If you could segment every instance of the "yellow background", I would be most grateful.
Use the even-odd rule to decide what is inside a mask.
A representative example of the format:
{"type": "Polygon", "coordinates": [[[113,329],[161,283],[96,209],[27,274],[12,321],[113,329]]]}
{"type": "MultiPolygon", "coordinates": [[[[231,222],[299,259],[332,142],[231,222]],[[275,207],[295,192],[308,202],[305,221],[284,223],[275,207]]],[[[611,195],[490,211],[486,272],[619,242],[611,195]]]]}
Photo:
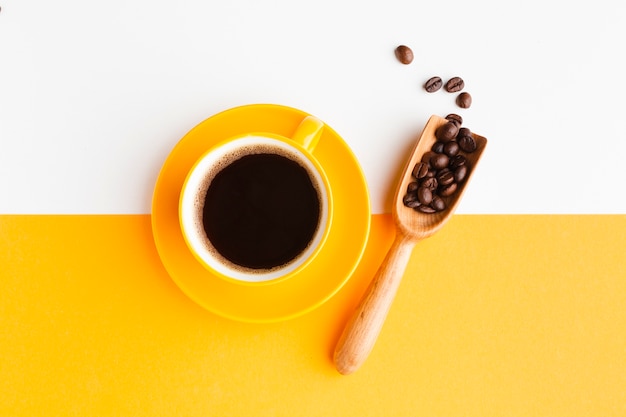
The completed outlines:
{"type": "Polygon", "coordinates": [[[149,215],[2,215],[0,219],[0,416],[54,415],[223,416],[626,416],[626,215],[456,215],[441,232],[417,245],[396,299],[373,353],[361,369],[347,378],[336,373],[331,362],[332,351],[343,326],[393,239],[390,215],[373,215],[371,236],[362,263],[346,286],[325,305],[297,319],[271,324],[245,324],[221,318],[198,307],[177,288],[162,266],[153,243],[149,215]]]}

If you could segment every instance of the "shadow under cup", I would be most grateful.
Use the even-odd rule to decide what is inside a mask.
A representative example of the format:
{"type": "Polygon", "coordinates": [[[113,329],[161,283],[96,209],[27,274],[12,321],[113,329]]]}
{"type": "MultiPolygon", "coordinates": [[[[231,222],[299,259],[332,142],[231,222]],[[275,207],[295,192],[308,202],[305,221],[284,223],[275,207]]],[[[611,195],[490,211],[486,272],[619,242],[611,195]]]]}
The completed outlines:
{"type": "Polygon", "coordinates": [[[332,215],[332,204],[329,182],[323,169],[311,152],[292,140],[281,136],[263,133],[230,139],[209,150],[194,164],[183,185],[179,205],[179,214],[182,232],[187,245],[198,261],[219,276],[238,283],[264,283],[275,282],[293,276],[312,261],[322,247],[329,232],[332,215]]]}

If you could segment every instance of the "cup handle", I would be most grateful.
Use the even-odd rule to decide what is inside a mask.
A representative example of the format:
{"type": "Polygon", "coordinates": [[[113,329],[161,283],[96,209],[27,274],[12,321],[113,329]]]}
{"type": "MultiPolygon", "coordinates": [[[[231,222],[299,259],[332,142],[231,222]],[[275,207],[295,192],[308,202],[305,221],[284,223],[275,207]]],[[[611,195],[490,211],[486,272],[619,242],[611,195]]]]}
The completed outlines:
{"type": "Polygon", "coordinates": [[[292,136],[292,139],[310,152],[313,152],[321,136],[324,126],[323,122],[315,117],[311,116],[306,116],[301,122],[292,136]]]}

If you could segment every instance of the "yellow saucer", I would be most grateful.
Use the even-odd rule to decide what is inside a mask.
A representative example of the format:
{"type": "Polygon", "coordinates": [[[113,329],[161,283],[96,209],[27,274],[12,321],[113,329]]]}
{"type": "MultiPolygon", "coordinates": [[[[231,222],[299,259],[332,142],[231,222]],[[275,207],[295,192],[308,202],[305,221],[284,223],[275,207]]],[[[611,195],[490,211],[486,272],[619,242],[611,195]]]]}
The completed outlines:
{"type": "Polygon", "coordinates": [[[231,319],[248,322],[272,322],[289,319],[310,311],[319,306],[335,294],[351,276],[363,254],[370,230],[371,214],[369,195],[361,168],[350,148],[327,124],[314,153],[326,172],[331,184],[331,191],[335,206],[333,223],[324,247],[309,266],[292,278],[265,285],[244,285],[227,281],[212,274],[196,260],[185,244],[179,224],[178,213],[179,194],[186,175],[194,163],[211,145],[227,138],[247,132],[269,132],[290,136],[307,113],[285,106],[261,104],[243,106],[224,111],[203,121],[183,137],[168,156],[157,179],[152,202],[152,228],[157,250],[168,273],[185,294],[209,311],[231,319]]]}

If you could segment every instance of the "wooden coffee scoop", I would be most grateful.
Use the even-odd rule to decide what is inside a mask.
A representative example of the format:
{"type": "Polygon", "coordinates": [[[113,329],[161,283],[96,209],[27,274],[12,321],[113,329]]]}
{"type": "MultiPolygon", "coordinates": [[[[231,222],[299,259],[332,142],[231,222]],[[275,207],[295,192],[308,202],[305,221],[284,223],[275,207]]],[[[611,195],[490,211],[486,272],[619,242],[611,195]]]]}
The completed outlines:
{"type": "Polygon", "coordinates": [[[485,148],[487,139],[472,133],[477,148],[471,153],[464,153],[469,171],[465,179],[459,183],[455,193],[447,199],[447,207],[442,211],[431,213],[423,213],[405,206],[403,202],[409,183],[416,180],[412,177],[412,171],[415,165],[420,162],[424,154],[429,151],[437,140],[435,134],[438,127],[449,121],[437,116],[431,116],[424,129],[403,171],[400,182],[395,194],[392,213],[396,229],[396,235],[389,251],[369,286],[363,298],[348,322],[338,342],[334,357],[335,366],[341,374],[347,375],[357,370],[364,362],[371,351],[380,332],[396,293],[415,244],[419,241],[432,235],[442,227],[452,215],[462,196],[485,148]]]}

